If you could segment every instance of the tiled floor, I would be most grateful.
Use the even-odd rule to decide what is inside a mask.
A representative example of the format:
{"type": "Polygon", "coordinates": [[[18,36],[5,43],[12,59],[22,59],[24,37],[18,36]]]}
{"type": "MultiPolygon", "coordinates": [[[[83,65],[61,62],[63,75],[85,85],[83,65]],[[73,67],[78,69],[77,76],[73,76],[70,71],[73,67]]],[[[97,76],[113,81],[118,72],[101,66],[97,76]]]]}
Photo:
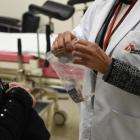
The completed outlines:
{"type": "Polygon", "coordinates": [[[65,125],[61,127],[59,126],[60,127],[56,126],[58,127],[55,126],[52,131],[52,135],[51,140],[78,140],[79,130],[79,112],[78,107],[74,102],[70,100],[65,100],[67,101],[61,101],[59,102],[60,106],[60,108],[66,112],[67,112],[67,121],[65,125]]]}

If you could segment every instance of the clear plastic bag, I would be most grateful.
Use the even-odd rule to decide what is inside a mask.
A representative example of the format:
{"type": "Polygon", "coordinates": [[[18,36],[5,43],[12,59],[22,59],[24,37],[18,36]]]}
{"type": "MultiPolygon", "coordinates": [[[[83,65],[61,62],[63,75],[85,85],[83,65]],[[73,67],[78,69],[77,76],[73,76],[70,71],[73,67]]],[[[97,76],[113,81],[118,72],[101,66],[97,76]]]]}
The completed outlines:
{"type": "MultiPolygon", "coordinates": [[[[85,73],[88,68],[85,67],[80,65],[76,65],[72,63],[71,64],[71,59],[69,63],[67,59],[67,61],[63,61],[62,58],[55,57],[53,54],[54,53],[49,52],[51,53],[47,53],[47,60],[48,60],[50,64],[56,72],[60,79],[61,79],[65,89],[66,89],[67,92],[73,100],[73,101],[77,103],[87,100],[89,97],[86,95],[82,94],[83,85],[85,74],[85,73]]],[[[63,58],[64,60],[64,57],[63,58]]]]}

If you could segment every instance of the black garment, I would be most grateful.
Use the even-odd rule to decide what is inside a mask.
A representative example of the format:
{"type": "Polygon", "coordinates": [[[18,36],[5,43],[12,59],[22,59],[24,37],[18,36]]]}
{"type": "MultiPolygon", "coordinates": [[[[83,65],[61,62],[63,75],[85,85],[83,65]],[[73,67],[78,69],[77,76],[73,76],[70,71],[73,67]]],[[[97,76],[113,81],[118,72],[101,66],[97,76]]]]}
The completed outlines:
{"type": "Polygon", "coordinates": [[[136,67],[121,61],[116,59],[113,59],[112,64],[110,66],[109,70],[103,77],[104,81],[109,83],[126,91],[136,95],[140,95],[140,70],[136,67]]]}
{"type": "Polygon", "coordinates": [[[30,112],[29,118],[26,124],[27,124],[26,126],[26,130],[25,130],[23,135],[21,139],[22,140],[28,140],[26,139],[35,140],[49,140],[50,136],[49,132],[48,131],[45,126],[44,122],[43,121],[39,116],[37,112],[33,109],[31,109],[30,112]]]}
{"type": "Polygon", "coordinates": [[[13,89],[8,91],[6,94],[0,95],[1,96],[0,100],[1,104],[0,109],[0,140],[16,140],[29,139],[30,137],[33,138],[32,133],[34,136],[38,127],[38,131],[39,130],[37,135],[36,136],[36,140],[48,140],[49,138],[49,134],[43,122],[36,112],[32,109],[32,99],[28,93],[23,89],[18,87],[19,88],[13,88],[13,89]]]}

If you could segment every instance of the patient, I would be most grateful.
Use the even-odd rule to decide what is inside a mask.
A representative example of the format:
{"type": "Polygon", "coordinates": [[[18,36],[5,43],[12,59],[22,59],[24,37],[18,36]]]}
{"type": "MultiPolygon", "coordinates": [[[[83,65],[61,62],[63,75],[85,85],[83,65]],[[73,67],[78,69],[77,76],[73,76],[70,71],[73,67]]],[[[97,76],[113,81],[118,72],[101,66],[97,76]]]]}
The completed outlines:
{"type": "Polygon", "coordinates": [[[0,86],[0,132],[0,140],[25,140],[29,139],[38,140],[49,140],[50,136],[49,132],[47,130],[43,121],[39,116],[35,110],[33,108],[35,105],[35,101],[34,97],[32,97],[28,90],[24,88],[18,84],[13,83],[8,85],[9,84],[3,84],[1,81],[0,86]]]}

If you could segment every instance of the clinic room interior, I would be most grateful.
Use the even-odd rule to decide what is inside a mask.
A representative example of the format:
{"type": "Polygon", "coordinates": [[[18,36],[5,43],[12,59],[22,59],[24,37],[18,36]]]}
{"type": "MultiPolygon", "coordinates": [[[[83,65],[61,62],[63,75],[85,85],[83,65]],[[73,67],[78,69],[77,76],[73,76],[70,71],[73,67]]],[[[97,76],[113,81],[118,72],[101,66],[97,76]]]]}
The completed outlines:
{"type": "Polygon", "coordinates": [[[23,140],[27,139],[42,140],[140,140],[140,111],[139,106],[140,102],[139,94],[140,96],[140,0],[0,0],[0,140],[23,140]]]}

